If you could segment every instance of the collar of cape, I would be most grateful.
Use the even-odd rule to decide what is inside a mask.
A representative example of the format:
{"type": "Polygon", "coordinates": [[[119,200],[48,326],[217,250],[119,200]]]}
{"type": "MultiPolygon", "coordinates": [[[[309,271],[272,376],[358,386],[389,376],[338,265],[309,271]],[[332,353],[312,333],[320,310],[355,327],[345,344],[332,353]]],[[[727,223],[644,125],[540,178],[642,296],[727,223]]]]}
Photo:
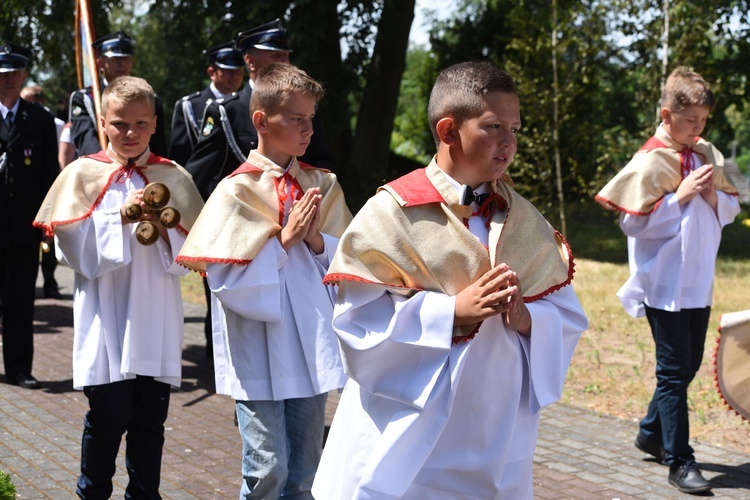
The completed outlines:
{"type": "Polygon", "coordinates": [[[339,237],[351,219],[342,191],[333,174],[326,170],[301,163],[294,158],[286,170],[253,150],[249,155],[247,161],[219,183],[207,202],[200,217],[177,257],[177,262],[194,271],[205,273],[207,263],[217,263],[239,265],[248,265],[271,237],[275,237],[282,227],[284,216],[284,200],[287,182],[293,187],[290,192],[297,199],[310,187],[319,187],[323,197],[320,206],[320,231],[328,235],[339,237]]]}
{"type": "Polygon", "coordinates": [[[699,137],[695,137],[689,145],[682,145],[670,137],[660,126],[654,136],[647,140],[626,166],[615,175],[595,197],[595,200],[608,210],[617,211],[633,215],[646,216],[653,212],[659,205],[665,195],[676,191],[683,178],[683,167],[689,154],[695,153],[704,164],[711,164],[715,167],[713,179],[716,189],[733,196],[739,195],[737,189],[726,176],[723,155],[710,143],[699,137]]]}
{"type": "Polygon", "coordinates": [[[76,222],[90,217],[103,198],[108,188],[113,184],[133,175],[139,175],[145,184],[152,182],[162,182],[169,188],[171,195],[169,205],[177,209],[181,215],[181,222],[176,228],[184,233],[189,231],[203,204],[191,178],[187,172],[170,160],[156,155],[147,150],[141,155],[131,161],[115,152],[110,145],[106,151],[103,150],[95,154],[83,156],[61,171],[42,204],[34,222],[35,226],[44,229],[47,235],[53,235],[56,227],[76,222]]]}
{"type": "Polygon", "coordinates": [[[434,160],[426,167],[412,172],[381,187],[359,212],[340,240],[338,249],[324,281],[329,284],[338,284],[343,281],[354,281],[387,286],[399,294],[425,290],[455,295],[493,267],[504,262],[519,275],[525,302],[537,300],[569,284],[573,278],[574,264],[569,246],[561,234],[553,229],[539,212],[504,180],[492,182],[492,190],[506,201],[506,210],[493,213],[489,225],[489,248],[485,247],[467,229],[466,220],[471,214],[471,208],[461,205],[456,192],[434,160]]]}

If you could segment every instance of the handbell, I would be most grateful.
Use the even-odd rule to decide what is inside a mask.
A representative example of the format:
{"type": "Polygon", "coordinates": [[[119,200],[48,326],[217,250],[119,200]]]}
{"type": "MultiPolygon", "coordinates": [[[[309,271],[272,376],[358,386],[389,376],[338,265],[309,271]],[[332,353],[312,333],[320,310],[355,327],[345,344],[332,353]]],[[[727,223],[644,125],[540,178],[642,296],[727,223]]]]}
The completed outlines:
{"type": "Polygon", "coordinates": [[[135,222],[139,220],[143,214],[143,210],[139,204],[129,204],[125,209],[125,216],[129,221],[135,222]]]}
{"type": "Polygon", "coordinates": [[[159,236],[159,230],[157,226],[153,222],[149,221],[141,221],[136,228],[136,235],[137,241],[141,244],[146,246],[154,244],[158,240],[159,236]]]}
{"type": "Polygon", "coordinates": [[[162,226],[168,229],[176,227],[179,223],[181,218],[181,214],[176,208],[172,207],[165,207],[160,211],[159,215],[159,219],[162,226]]]}
{"type": "Polygon", "coordinates": [[[169,201],[170,197],[170,191],[165,184],[157,182],[153,182],[146,185],[143,191],[143,200],[147,207],[152,210],[157,211],[165,207],[169,201]]]}

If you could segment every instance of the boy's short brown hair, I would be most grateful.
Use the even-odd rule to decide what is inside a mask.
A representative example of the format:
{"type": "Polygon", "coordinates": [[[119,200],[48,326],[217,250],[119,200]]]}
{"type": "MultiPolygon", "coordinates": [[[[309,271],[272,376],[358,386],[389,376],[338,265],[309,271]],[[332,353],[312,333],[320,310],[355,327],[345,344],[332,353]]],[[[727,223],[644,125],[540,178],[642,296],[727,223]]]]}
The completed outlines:
{"type": "Polygon", "coordinates": [[[513,78],[506,72],[486,62],[464,62],[446,68],[438,76],[431,92],[428,107],[428,121],[437,145],[439,140],[436,130],[437,121],[450,116],[459,126],[468,119],[478,116],[484,108],[484,96],[491,91],[498,91],[516,94],[516,87],[513,78]]]}
{"type": "Polygon", "coordinates": [[[668,108],[672,111],[679,111],[689,106],[708,106],[712,111],[716,103],[715,96],[709,85],[699,73],[693,71],[689,68],[684,66],[680,66],[673,71],[669,76],[662,92],[662,102],[661,106],[668,108]]]}
{"type": "Polygon", "coordinates": [[[114,99],[122,103],[127,104],[140,101],[146,101],[155,114],[155,94],[153,89],[147,81],[139,77],[127,76],[122,76],[115,79],[106,87],[102,93],[102,115],[106,114],[108,106],[110,100],[114,99]]]}
{"type": "Polygon", "coordinates": [[[292,93],[297,93],[312,96],[317,103],[324,95],[324,90],[321,84],[312,78],[304,71],[292,65],[283,63],[274,63],[263,68],[259,73],[254,85],[250,102],[250,113],[261,110],[269,114],[276,113],[292,93]]]}

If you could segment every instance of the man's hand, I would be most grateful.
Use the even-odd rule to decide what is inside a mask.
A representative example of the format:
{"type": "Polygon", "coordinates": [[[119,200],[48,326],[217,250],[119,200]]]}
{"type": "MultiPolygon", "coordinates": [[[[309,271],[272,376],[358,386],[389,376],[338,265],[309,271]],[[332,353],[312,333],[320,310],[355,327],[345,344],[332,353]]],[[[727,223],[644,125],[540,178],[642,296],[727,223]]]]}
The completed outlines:
{"type": "MultiPolygon", "coordinates": [[[[317,219],[316,215],[319,210],[319,204],[322,198],[319,188],[315,187],[307,190],[300,199],[294,201],[286,224],[277,236],[283,248],[287,253],[296,244],[306,239],[311,230],[311,226],[315,220],[317,225],[317,219]]],[[[322,236],[320,236],[320,242],[322,248],[322,236]]]]}

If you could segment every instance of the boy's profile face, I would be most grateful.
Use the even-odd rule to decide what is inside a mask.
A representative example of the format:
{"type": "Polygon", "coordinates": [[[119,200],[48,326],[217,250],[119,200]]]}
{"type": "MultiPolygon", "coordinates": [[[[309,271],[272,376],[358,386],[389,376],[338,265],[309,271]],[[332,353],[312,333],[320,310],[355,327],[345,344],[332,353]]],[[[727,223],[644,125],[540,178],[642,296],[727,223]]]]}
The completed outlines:
{"type": "Polygon", "coordinates": [[[135,158],[143,154],[148,146],[151,135],[155,133],[156,125],[156,119],[153,107],[145,100],[140,100],[128,103],[124,103],[115,97],[111,95],[108,101],[107,108],[101,119],[102,125],[109,140],[114,150],[121,155],[127,158],[135,158]]]}
{"type": "Polygon", "coordinates": [[[293,91],[275,113],[270,114],[261,110],[254,112],[253,121],[259,134],[259,152],[280,166],[285,167],[293,156],[302,156],[309,144],[313,133],[312,120],[315,114],[315,97],[293,91]]]}
{"type": "Polygon", "coordinates": [[[499,179],[505,172],[515,156],[517,148],[517,134],[521,126],[519,98],[514,93],[491,91],[484,96],[485,108],[479,115],[467,120],[458,127],[458,140],[455,145],[453,162],[459,175],[456,179],[475,188],[482,183],[499,179]]]}
{"type": "Polygon", "coordinates": [[[696,136],[700,135],[705,127],[710,110],[709,106],[695,105],[691,105],[684,108],[679,111],[673,111],[669,108],[665,107],[661,108],[661,114],[664,124],[665,131],[676,141],[681,144],[691,144],[696,136]]]}

